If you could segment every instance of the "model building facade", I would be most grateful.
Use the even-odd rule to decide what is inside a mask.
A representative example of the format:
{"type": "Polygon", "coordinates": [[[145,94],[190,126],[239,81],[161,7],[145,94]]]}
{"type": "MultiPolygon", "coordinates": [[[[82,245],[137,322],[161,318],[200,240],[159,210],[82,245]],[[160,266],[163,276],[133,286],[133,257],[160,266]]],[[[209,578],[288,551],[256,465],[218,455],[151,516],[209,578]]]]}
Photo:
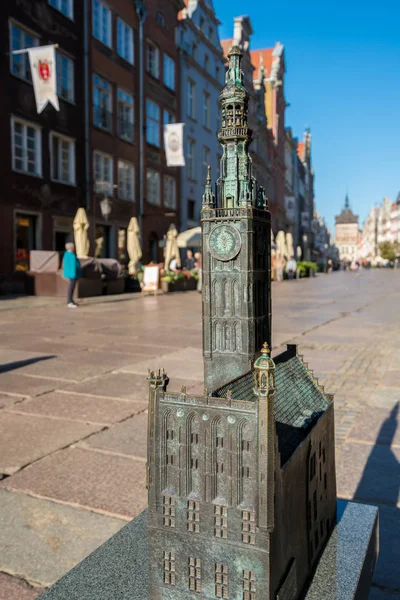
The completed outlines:
{"type": "Polygon", "coordinates": [[[270,299],[270,217],[264,192],[253,178],[249,153],[252,132],[247,127],[248,99],[240,66],[241,54],[237,47],[231,49],[225,87],[220,96],[222,121],[218,136],[223,149],[220,178],[213,193],[209,174],[202,206],[203,254],[203,346],[205,377],[204,394],[200,396],[169,392],[168,377],[163,371],[149,372],[148,452],[147,477],[149,509],[150,600],[228,599],[233,600],[297,600],[310,577],[335,521],[336,509],[333,408],[331,397],[325,394],[293,345],[272,360],[270,353],[271,322],[270,299]]]}

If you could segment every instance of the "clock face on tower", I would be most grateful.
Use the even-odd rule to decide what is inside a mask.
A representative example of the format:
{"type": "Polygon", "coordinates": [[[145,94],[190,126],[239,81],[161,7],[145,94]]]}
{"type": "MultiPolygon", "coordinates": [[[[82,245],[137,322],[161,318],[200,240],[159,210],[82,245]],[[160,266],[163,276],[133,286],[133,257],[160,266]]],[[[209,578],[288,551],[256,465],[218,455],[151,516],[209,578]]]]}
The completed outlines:
{"type": "Polygon", "coordinates": [[[219,225],[212,230],[209,236],[209,249],[212,256],[217,259],[223,261],[232,260],[239,253],[241,246],[241,241],[239,232],[235,227],[228,225],[219,225]]]}

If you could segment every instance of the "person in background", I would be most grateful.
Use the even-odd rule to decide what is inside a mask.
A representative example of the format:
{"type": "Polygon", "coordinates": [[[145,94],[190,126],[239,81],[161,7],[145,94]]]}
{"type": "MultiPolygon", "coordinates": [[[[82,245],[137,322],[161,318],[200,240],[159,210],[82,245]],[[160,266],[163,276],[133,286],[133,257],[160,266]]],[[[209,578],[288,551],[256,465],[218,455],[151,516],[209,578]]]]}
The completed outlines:
{"type": "Polygon", "coordinates": [[[279,281],[283,281],[283,275],[285,264],[285,257],[280,254],[276,254],[276,279],[279,283],[279,281]]]}
{"type": "Polygon", "coordinates": [[[331,259],[329,259],[328,262],[328,274],[331,274],[333,271],[333,263],[331,259]]]}
{"type": "Polygon", "coordinates": [[[288,274],[288,277],[290,280],[295,278],[296,273],[297,269],[297,265],[296,261],[292,255],[286,265],[286,270],[288,274]]]}
{"type": "Polygon", "coordinates": [[[200,252],[196,252],[194,256],[195,260],[194,267],[196,270],[198,274],[198,276],[197,291],[201,293],[202,289],[202,256],[200,252]]]}
{"type": "Polygon", "coordinates": [[[186,260],[184,266],[186,269],[190,271],[194,269],[195,267],[195,261],[192,250],[187,250],[186,256],[186,260]]]}
{"type": "Polygon", "coordinates": [[[68,308],[76,308],[77,304],[74,302],[73,297],[77,281],[81,275],[81,268],[79,260],[75,253],[75,247],[73,243],[67,243],[65,246],[66,251],[63,258],[63,277],[69,280],[68,292],[67,297],[67,304],[68,308]]]}

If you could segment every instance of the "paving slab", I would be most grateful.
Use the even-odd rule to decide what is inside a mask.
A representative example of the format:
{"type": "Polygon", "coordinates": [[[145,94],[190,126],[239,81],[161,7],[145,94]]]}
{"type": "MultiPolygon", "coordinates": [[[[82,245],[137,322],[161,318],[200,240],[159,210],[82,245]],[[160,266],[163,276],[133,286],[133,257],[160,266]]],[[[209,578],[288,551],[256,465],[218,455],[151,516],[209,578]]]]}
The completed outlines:
{"type": "Polygon", "coordinates": [[[33,396],[65,386],[65,381],[54,379],[46,379],[39,377],[31,377],[23,374],[17,371],[13,371],[0,374],[0,392],[19,394],[25,396],[33,396]]]}
{"type": "Polygon", "coordinates": [[[141,362],[133,363],[129,368],[125,367],[120,371],[138,374],[147,375],[148,368],[157,368],[150,363],[156,362],[159,367],[164,368],[166,372],[171,379],[176,378],[182,378],[183,373],[189,384],[191,380],[199,380],[203,374],[203,361],[202,354],[199,348],[186,347],[172,353],[159,355],[156,359],[151,361],[147,358],[141,362]]]}
{"type": "Polygon", "coordinates": [[[112,348],[106,346],[101,350],[81,350],[73,354],[65,355],[64,359],[70,362],[98,367],[98,373],[94,373],[95,375],[106,371],[110,371],[126,365],[129,366],[136,360],[137,361],[144,359],[138,347],[136,355],[135,353],[122,352],[118,351],[118,347],[112,348]]]}
{"type": "Polygon", "coordinates": [[[391,448],[387,446],[376,446],[369,444],[346,441],[338,453],[336,461],[337,473],[337,488],[339,497],[347,499],[354,499],[368,503],[380,503],[393,506],[400,506],[400,448],[391,448]]]}
{"type": "Polygon", "coordinates": [[[0,573],[0,600],[34,600],[43,592],[43,588],[35,588],[29,585],[25,582],[17,577],[13,577],[4,573],[0,573]]]}
{"type": "Polygon", "coordinates": [[[22,396],[13,395],[9,395],[2,393],[0,393],[0,409],[8,408],[13,406],[14,404],[22,402],[25,398],[22,396]]]}
{"type": "MultiPolygon", "coordinates": [[[[119,530],[127,522],[116,518],[102,516],[83,509],[74,508],[21,494],[0,489],[0,570],[18,575],[29,582],[45,587],[49,586],[119,530]]],[[[21,596],[14,595],[16,600],[26,600],[21,587],[21,596]]],[[[0,579],[0,590],[3,583],[7,584],[12,591],[12,581],[5,582],[0,579]]],[[[0,591],[0,598],[9,600],[14,596],[9,597],[0,591]]],[[[27,600],[36,596],[25,595],[27,600]]]]}
{"type": "Polygon", "coordinates": [[[102,425],[90,425],[85,423],[19,414],[2,410],[0,414],[0,473],[10,474],[14,473],[24,466],[42,457],[83,438],[100,429],[102,425]]]}
{"type": "Polygon", "coordinates": [[[37,495],[55,499],[93,509],[114,515],[120,515],[126,517],[133,517],[143,510],[147,504],[147,492],[145,486],[145,463],[131,458],[114,455],[96,451],[77,448],[70,448],[53,454],[47,457],[0,483],[0,487],[5,487],[9,489],[30,492],[37,495]]]}
{"type": "Polygon", "coordinates": [[[393,388],[397,388],[397,389],[399,393],[399,399],[400,397],[400,369],[391,369],[386,372],[383,376],[381,381],[381,385],[385,387],[393,388]]]}
{"type": "Polygon", "coordinates": [[[400,445],[400,418],[398,404],[391,409],[387,407],[378,408],[366,406],[359,415],[349,435],[349,439],[368,442],[379,445],[400,445]]]}
{"type": "Polygon", "coordinates": [[[99,448],[123,454],[140,457],[145,459],[147,456],[147,410],[146,413],[142,413],[128,419],[121,423],[117,423],[105,431],[97,433],[85,440],[85,445],[95,448],[99,448]]]}
{"type": "Polygon", "coordinates": [[[134,401],[144,401],[148,395],[148,384],[146,376],[122,372],[117,373],[111,373],[92,378],[87,381],[69,385],[65,389],[83,394],[94,395],[116,398],[134,401]]]}
{"type": "MultiPolygon", "coordinates": [[[[32,375],[44,377],[59,378],[65,380],[80,381],[97,375],[106,369],[106,367],[101,367],[96,363],[91,364],[84,361],[74,358],[73,362],[66,360],[63,358],[56,357],[47,361],[36,362],[36,363],[25,366],[19,371],[26,375],[32,375]]],[[[110,366],[108,370],[112,370],[110,366]]]]}
{"type": "MultiPolygon", "coordinates": [[[[148,405],[147,399],[143,402],[128,403],[123,401],[74,394],[70,392],[51,392],[35,398],[28,399],[8,407],[10,411],[22,412],[32,414],[55,417],[88,423],[111,424],[122,420],[146,409],[148,405]]],[[[3,400],[0,395],[0,407],[3,400]]]]}

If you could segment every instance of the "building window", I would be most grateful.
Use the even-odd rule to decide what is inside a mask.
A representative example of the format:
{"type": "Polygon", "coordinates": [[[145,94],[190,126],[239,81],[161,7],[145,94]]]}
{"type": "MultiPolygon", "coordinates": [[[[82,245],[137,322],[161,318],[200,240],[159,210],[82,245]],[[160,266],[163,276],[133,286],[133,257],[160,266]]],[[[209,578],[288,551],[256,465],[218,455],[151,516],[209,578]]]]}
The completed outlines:
{"type": "Polygon", "coordinates": [[[243,570],[243,600],[256,600],[256,579],[254,571],[243,570]]]}
{"type": "Polygon", "coordinates": [[[228,598],[228,565],[219,563],[215,563],[215,594],[217,598],[221,598],[226,599],[228,598]]]}
{"type": "Polygon", "coordinates": [[[120,160],[118,162],[118,195],[120,199],[125,200],[134,201],[134,166],[130,163],[120,160]]]}
{"type": "Polygon", "coordinates": [[[200,503],[196,501],[189,500],[187,503],[187,527],[188,531],[195,532],[200,532],[199,526],[200,516],[200,503]]]}
{"type": "Polygon", "coordinates": [[[204,58],[204,68],[206,72],[210,72],[209,71],[210,60],[208,55],[205,55],[204,58]]]}
{"type": "Polygon", "coordinates": [[[171,585],[175,585],[175,552],[174,551],[170,552],[164,552],[163,556],[164,558],[163,562],[164,576],[164,584],[171,585]]]}
{"type": "Polygon", "coordinates": [[[313,496],[313,512],[314,520],[316,521],[318,517],[318,512],[317,497],[317,493],[318,492],[314,491],[313,496]]]}
{"type": "Polygon", "coordinates": [[[196,43],[193,42],[192,47],[192,53],[191,51],[192,57],[195,61],[197,57],[197,47],[196,43]]]}
{"type": "Polygon", "coordinates": [[[157,46],[150,42],[147,42],[147,72],[151,74],[155,78],[159,79],[159,50],[157,46]]]}
{"type": "Polygon", "coordinates": [[[31,83],[31,71],[28,53],[16,54],[11,54],[12,51],[19,50],[39,45],[39,38],[33,35],[26,30],[12,23],[10,24],[10,67],[11,73],[31,83]]]}
{"type": "Polygon", "coordinates": [[[73,19],[73,0],[48,0],[50,5],[57,9],[58,10],[71,19],[73,19]]]}
{"type": "Polygon", "coordinates": [[[210,163],[210,151],[208,147],[203,146],[202,153],[202,183],[205,184],[206,182],[208,170],[208,166],[210,163]]]}
{"type": "Polygon", "coordinates": [[[242,511],[242,542],[248,544],[255,545],[255,513],[253,509],[249,511],[242,511]]]}
{"type": "Polygon", "coordinates": [[[217,81],[219,82],[220,80],[220,67],[218,66],[216,66],[215,76],[217,81]]]}
{"type": "Polygon", "coordinates": [[[103,225],[96,225],[95,253],[95,258],[105,258],[110,256],[110,227],[103,225]]]}
{"type": "Polygon", "coordinates": [[[250,468],[247,466],[242,466],[241,472],[242,476],[242,478],[249,478],[250,476],[250,468]]]}
{"type": "Polygon", "coordinates": [[[146,104],[146,141],[151,144],[155,146],[160,147],[160,107],[150,99],[147,99],[146,104]]]}
{"type": "Polygon", "coordinates": [[[74,61],[65,55],[57,51],[56,55],[57,75],[57,95],[70,102],[74,102],[75,98],[74,91],[74,61]]]}
{"type": "Polygon", "coordinates": [[[156,21],[161,27],[165,27],[166,26],[165,19],[164,15],[160,12],[158,12],[156,16],[156,21]]]}
{"type": "Polygon", "coordinates": [[[123,265],[128,266],[129,258],[127,252],[127,228],[118,228],[118,236],[117,240],[118,246],[118,261],[123,265]]]}
{"type": "Polygon", "coordinates": [[[94,154],[94,170],[95,192],[101,194],[111,196],[113,195],[113,158],[107,155],[96,151],[94,154]]]}
{"type": "Polygon", "coordinates": [[[227,506],[223,505],[216,505],[214,508],[214,523],[215,527],[214,531],[215,537],[227,539],[227,506]]]}
{"type": "Polygon", "coordinates": [[[147,169],[147,202],[154,205],[161,205],[160,190],[160,173],[153,169],[147,169]]]}
{"type": "Polygon", "coordinates": [[[310,482],[312,481],[315,475],[316,471],[316,457],[315,452],[314,452],[310,459],[310,472],[309,479],[310,477],[310,482]]]}
{"type": "Polygon", "coordinates": [[[194,592],[201,593],[201,560],[190,557],[189,560],[189,590],[194,592]]]}
{"type": "Polygon", "coordinates": [[[28,271],[30,264],[30,251],[37,249],[36,239],[37,241],[37,217],[35,216],[21,213],[17,213],[15,219],[16,252],[15,261],[15,271],[28,271]]]}
{"type": "Polygon", "coordinates": [[[191,118],[195,119],[196,113],[196,84],[190,79],[188,79],[188,114],[191,118]]]}
{"type": "Polygon", "coordinates": [[[210,96],[207,92],[203,92],[203,124],[206,128],[210,128],[211,119],[210,102],[210,96]]]}
{"type": "Polygon", "coordinates": [[[187,157],[187,161],[188,177],[193,180],[197,179],[196,178],[196,163],[195,165],[196,157],[196,145],[194,140],[188,138],[187,157]]]}
{"type": "Polygon", "coordinates": [[[175,526],[175,496],[171,495],[163,495],[163,526],[174,528],[175,526]]]}
{"type": "Polygon", "coordinates": [[[105,45],[111,48],[112,46],[112,18],[110,9],[106,6],[99,0],[93,0],[93,33],[94,37],[100,41],[105,45]]]}
{"type": "Polygon", "coordinates": [[[188,200],[188,219],[193,221],[194,220],[196,219],[195,214],[196,202],[193,200],[188,200]]]}
{"type": "Polygon", "coordinates": [[[197,470],[199,465],[198,460],[197,458],[191,458],[191,464],[190,462],[191,468],[191,469],[195,469],[197,470]]]}
{"type": "Polygon", "coordinates": [[[163,61],[163,75],[164,85],[165,85],[172,90],[176,89],[175,88],[175,61],[166,54],[164,54],[163,61]]]}
{"type": "Polygon", "coordinates": [[[13,170],[37,176],[42,176],[41,143],[41,129],[33,124],[14,118],[11,119],[12,140],[12,160],[13,170]]]}
{"type": "Polygon", "coordinates": [[[117,50],[118,54],[128,62],[132,65],[134,62],[134,50],[133,29],[122,20],[119,17],[117,20],[117,50]]]}
{"type": "Polygon", "coordinates": [[[176,194],[176,181],[174,177],[169,176],[165,175],[164,178],[164,206],[168,208],[175,209],[177,205],[176,194]]]}
{"type": "Polygon", "coordinates": [[[204,30],[205,24],[205,20],[202,16],[200,19],[200,28],[203,32],[204,30]]]}
{"type": "Polygon", "coordinates": [[[50,136],[51,160],[51,178],[52,180],[67,184],[75,185],[75,141],[68,138],[66,138],[55,133],[51,133],[50,136]]]}
{"type": "Polygon", "coordinates": [[[133,136],[134,130],[133,126],[134,122],[134,105],[133,96],[126,92],[118,88],[117,97],[118,130],[119,137],[128,141],[133,141],[133,136]]]}
{"type": "Polygon", "coordinates": [[[97,75],[93,75],[93,95],[94,125],[107,131],[111,131],[112,125],[112,85],[97,75]]]}

